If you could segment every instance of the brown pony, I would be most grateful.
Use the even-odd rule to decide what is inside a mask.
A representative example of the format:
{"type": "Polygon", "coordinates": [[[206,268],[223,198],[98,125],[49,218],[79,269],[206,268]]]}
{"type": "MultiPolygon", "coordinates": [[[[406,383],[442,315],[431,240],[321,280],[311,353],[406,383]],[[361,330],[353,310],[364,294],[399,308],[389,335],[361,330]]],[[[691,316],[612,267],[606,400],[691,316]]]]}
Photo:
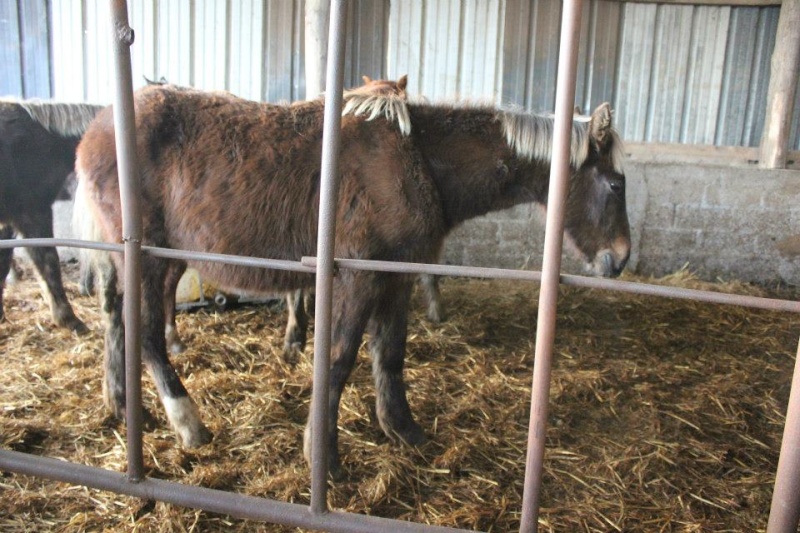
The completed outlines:
{"type": "MultiPolygon", "coordinates": [[[[283,356],[286,361],[293,362],[304,350],[307,338],[308,318],[307,311],[308,291],[299,289],[286,294],[287,323],[284,340],[283,356]]],[[[177,331],[175,293],[186,266],[185,262],[172,261],[165,279],[165,302],[164,300],[166,342],[170,352],[176,354],[181,353],[187,348],[177,331]]],[[[400,77],[397,81],[385,79],[372,79],[366,75],[362,77],[364,85],[344,91],[344,98],[347,103],[357,102],[368,109],[373,96],[384,96],[391,95],[406,99],[407,75],[400,77]]],[[[432,321],[440,321],[443,314],[441,305],[437,279],[433,276],[422,275],[421,280],[428,308],[428,315],[432,321]]],[[[102,238],[92,220],[88,217],[79,194],[76,207],[73,211],[73,226],[80,229],[81,237],[87,240],[98,240],[102,238]]],[[[106,253],[94,250],[83,250],[81,254],[82,277],[82,293],[89,294],[92,290],[92,274],[95,268],[99,268],[98,263],[108,259],[97,257],[106,253]]],[[[163,77],[157,82],[145,78],[148,85],[169,85],[163,77]]],[[[216,94],[225,95],[230,93],[220,91],[216,94]]],[[[352,111],[346,109],[343,113],[347,114],[352,111]]],[[[293,105],[304,104],[300,102],[293,105]]]]}
{"type": "MultiPolygon", "coordinates": [[[[183,88],[164,86],[143,88],[135,96],[137,143],[143,212],[143,245],[291,260],[315,255],[319,204],[323,101],[277,106],[183,88]]],[[[373,103],[348,102],[351,111],[342,118],[335,257],[435,263],[444,237],[462,221],[524,202],[547,202],[553,119],[530,114],[484,107],[406,102],[401,96],[368,96],[373,103]]],[[[339,401],[365,331],[369,332],[376,392],[376,414],[386,435],[415,446],[426,438],[411,414],[403,377],[408,308],[414,276],[341,269],[334,280],[328,436],[330,447],[330,472],[340,474],[337,421],[339,401]]],[[[611,109],[605,103],[596,109],[589,122],[573,123],[570,182],[564,233],[592,275],[618,276],[629,256],[630,242],[619,139],[611,125],[611,109]]],[[[164,332],[164,279],[168,269],[166,260],[145,254],[142,271],[142,358],[153,377],[170,423],[184,446],[199,446],[213,439],[168,358],[164,332]]],[[[101,113],[87,131],[78,150],[77,168],[86,202],[108,242],[121,242],[122,228],[112,114],[108,110],[101,113]]],[[[116,416],[124,415],[125,403],[122,297],[116,275],[123,257],[116,255],[116,266],[103,272],[100,291],[106,327],[104,401],[116,416]]],[[[258,294],[313,287],[312,274],[191,261],[206,279],[215,280],[220,287],[258,294]]]]}

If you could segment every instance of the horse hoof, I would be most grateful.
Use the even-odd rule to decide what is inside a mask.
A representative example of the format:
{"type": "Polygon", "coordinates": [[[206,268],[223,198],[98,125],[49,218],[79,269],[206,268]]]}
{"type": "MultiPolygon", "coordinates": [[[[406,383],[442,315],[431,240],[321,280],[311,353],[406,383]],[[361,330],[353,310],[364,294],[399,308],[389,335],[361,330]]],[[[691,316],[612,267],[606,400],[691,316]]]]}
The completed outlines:
{"type": "Polygon", "coordinates": [[[213,439],[213,434],[204,426],[202,425],[190,434],[184,434],[180,435],[181,445],[187,448],[197,448],[207,444],[211,443],[213,439]]]}
{"type": "Polygon", "coordinates": [[[427,314],[428,321],[434,324],[441,324],[444,320],[444,313],[442,309],[437,307],[438,308],[429,308],[427,314]]]}
{"type": "Polygon", "coordinates": [[[404,443],[410,446],[415,447],[424,444],[427,440],[427,438],[422,427],[415,423],[414,423],[401,431],[395,431],[398,438],[404,443]]]}
{"type": "Polygon", "coordinates": [[[303,353],[304,349],[302,343],[295,342],[290,344],[288,343],[284,344],[283,357],[284,361],[288,364],[292,365],[296,365],[299,361],[303,353]]]}
{"type": "Polygon", "coordinates": [[[75,324],[69,328],[74,332],[79,335],[84,335],[89,334],[90,330],[82,321],[78,320],[76,324],[75,324]]]}
{"type": "Polygon", "coordinates": [[[89,329],[81,320],[74,316],[68,317],[62,320],[55,320],[57,326],[63,327],[72,331],[79,335],[84,335],[89,333],[89,329]]]}

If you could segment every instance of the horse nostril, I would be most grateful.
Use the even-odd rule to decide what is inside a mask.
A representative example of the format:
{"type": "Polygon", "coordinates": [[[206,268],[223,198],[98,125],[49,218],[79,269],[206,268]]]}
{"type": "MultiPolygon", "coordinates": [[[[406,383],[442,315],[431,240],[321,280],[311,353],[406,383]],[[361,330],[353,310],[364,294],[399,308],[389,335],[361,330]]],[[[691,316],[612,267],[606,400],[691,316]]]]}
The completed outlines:
{"type": "Polygon", "coordinates": [[[602,259],[602,277],[615,277],[615,268],[614,264],[613,255],[609,252],[603,254],[602,259]]]}
{"type": "Polygon", "coordinates": [[[628,254],[621,260],[618,266],[614,270],[615,274],[614,277],[616,277],[620,275],[626,266],[629,259],[630,255],[628,254]]]}

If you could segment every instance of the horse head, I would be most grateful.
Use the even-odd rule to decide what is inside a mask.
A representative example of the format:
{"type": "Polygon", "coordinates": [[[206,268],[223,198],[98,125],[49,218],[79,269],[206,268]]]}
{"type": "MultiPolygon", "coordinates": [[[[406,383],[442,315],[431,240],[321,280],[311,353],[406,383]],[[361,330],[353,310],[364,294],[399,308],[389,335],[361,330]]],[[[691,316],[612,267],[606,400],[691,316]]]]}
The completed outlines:
{"type": "Polygon", "coordinates": [[[621,141],[612,127],[612,113],[608,103],[603,103],[591,114],[586,129],[588,150],[586,157],[573,173],[571,177],[565,217],[565,231],[566,241],[585,262],[587,271],[591,274],[606,277],[616,277],[621,273],[629,258],[631,248],[630,231],[626,208],[625,191],[625,177],[622,167],[623,150],[621,141]]]}

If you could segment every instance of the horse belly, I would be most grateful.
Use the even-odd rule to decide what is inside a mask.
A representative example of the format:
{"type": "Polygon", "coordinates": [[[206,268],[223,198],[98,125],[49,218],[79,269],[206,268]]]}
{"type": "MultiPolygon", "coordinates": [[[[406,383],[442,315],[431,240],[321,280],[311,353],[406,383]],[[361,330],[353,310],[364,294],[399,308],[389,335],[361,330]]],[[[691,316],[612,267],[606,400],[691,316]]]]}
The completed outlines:
{"type": "MultiPolygon", "coordinates": [[[[174,183],[169,196],[169,205],[165,206],[166,243],[169,247],[239,256],[298,261],[305,255],[314,255],[316,247],[316,207],[318,200],[299,202],[297,195],[308,196],[310,188],[299,179],[290,186],[285,183],[270,183],[270,179],[280,182],[280,177],[258,176],[233,174],[226,178],[240,181],[239,187],[209,179],[200,187],[193,186],[183,189],[174,183]]],[[[313,276],[291,271],[202,262],[191,262],[206,279],[212,280],[222,288],[260,294],[268,294],[307,287],[313,284],[313,276]]]]}
{"type": "Polygon", "coordinates": [[[224,291],[266,296],[274,295],[302,288],[313,288],[315,279],[313,274],[283,270],[220,264],[198,261],[191,261],[191,266],[199,271],[203,278],[212,282],[224,291]]]}

